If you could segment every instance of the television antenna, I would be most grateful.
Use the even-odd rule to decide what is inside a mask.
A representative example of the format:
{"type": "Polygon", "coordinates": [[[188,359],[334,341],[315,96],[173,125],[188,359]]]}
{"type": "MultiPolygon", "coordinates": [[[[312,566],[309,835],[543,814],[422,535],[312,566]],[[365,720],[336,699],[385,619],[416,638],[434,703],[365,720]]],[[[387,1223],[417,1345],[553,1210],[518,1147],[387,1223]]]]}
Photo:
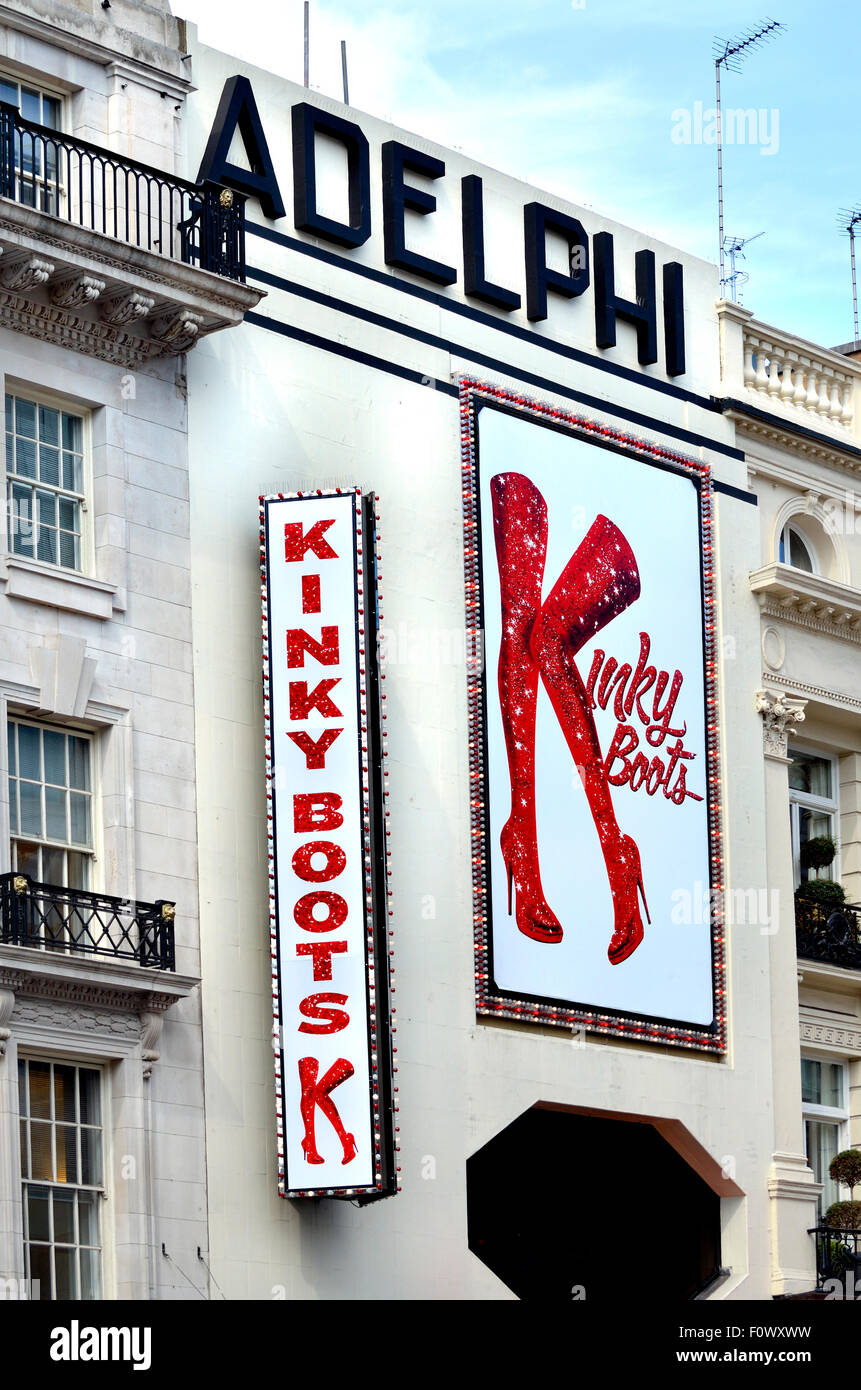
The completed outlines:
{"type": "Polygon", "coordinates": [[[854,335],[853,342],[857,343],[859,339],[859,324],[855,250],[855,228],[861,225],[861,207],[840,210],[838,218],[839,226],[849,235],[854,325],[854,335]]]}
{"type": "Polygon", "coordinates": [[[751,49],[770,41],[784,31],[786,26],[778,21],[765,19],[755,30],[748,30],[730,39],[716,39],[714,43],[717,129],[717,167],[719,236],[720,296],[723,297],[727,281],[725,275],[725,248],[723,198],[723,154],[721,100],[721,67],[730,72],[740,72],[742,64],[751,49]]]}
{"type": "Polygon", "coordinates": [[[747,272],[736,267],[736,259],[746,260],[743,249],[746,245],[764,235],[764,231],[753,236],[744,238],[727,236],[724,242],[725,251],[729,258],[730,266],[730,272],[726,279],[726,283],[729,287],[730,297],[734,302],[741,303],[741,291],[743,286],[750,281],[750,276],[747,272]]]}

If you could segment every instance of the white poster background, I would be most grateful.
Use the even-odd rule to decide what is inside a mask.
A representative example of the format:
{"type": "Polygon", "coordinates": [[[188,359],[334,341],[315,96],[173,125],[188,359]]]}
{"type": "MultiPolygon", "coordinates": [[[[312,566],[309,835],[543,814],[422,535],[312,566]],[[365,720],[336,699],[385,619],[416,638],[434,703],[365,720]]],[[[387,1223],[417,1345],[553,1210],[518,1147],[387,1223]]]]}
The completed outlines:
{"type": "MultiPolygon", "coordinates": [[[[368,986],[365,947],[364,878],[358,712],[355,544],[355,494],[337,497],[287,499],[268,503],[268,546],[271,736],[280,963],[280,995],[283,1044],[283,1126],[287,1185],[291,1190],[374,1185],[374,1155],[370,1105],[371,1082],[368,1033],[368,986]],[[315,1112],[316,1144],[324,1164],[308,1164],[303,1151],[298,1059],[307,1056],[319,1058],[318,1079],[339,1056],[349,1059],[356,1073],[330,1092],[347,1132],[354,1135],[358,1148],[356,1158],[344,1165],[342,1144],[319,1106],[315,1112]],[[305,894],[320,890],[336,891],[348,902],[348,915],[342,926],[327,933],[311,933],[297,926],[293,906],[305,894]],[[333,841],[345,851],[346,867],[339,877],[319,884],[298,879],[291,865],[296,848],[312,840],[333,841]],[[336,830],[293,831],[293,794],[332,791],[342,796],[343,825],[336,830]],[[300,1033],[300,1002],[309,995],[323,992],[346,994],[350,1022],[344,1030],[331,1034],[300,1033]],[[305,652],[303,668],[287,668],[286,631],[301,627],[319,642],[323,625],[339,628],[339,665],[325,666],[305,652]],[[330,694],[344,718],[323,718],[314,710],[306,721],[290,719],[289,682],[305,680],[310,692],[322,679],[341,678],[330,694]],[[301,522],[305,535],[318,520],[335,518],[323,536],[339,558],[320,559],[310,550],[303,561],[285,561],[284,524],[301,522]],[[325,769],[307,770],[305,755],[286,734],[289,729],[304,730],[316,741],[326,727],[344,730],[325,754],[325,769]],[[348,941],[348,952],[331,956],[332,980],[314,981],[312,957],[296,955],[297,942],[348,941]],[[317,614],[302,613],[302,575],[320,575],[321,611],[317,614]]],[[[312,860],[314,867],[322,866],[323,858],[312,860]]]]}
{"type": "MultiPolygon", "coordinates": [[[[489,844],[494,984],[505,993],[567,1001],[597,1010],[706,1026],[714,1020],[709,912],[701,903],[709,885],[709,870],[698,493],[689,478],[486,406],[477,415],[488,726],[489,844]],[[499,845],[500,833],[510,813],[510,784],[497,684],[501,622],[499,581],[489,485],[494,474],[520,472],[538,487],[548,506],[548,546],[542,594],[544,600],[598,513],[615,522],[630,543],[639,568],[641,596],[578,653],[575,660],[585,684],[596,648],[636,668],[642,630],[652,638],[648,665],[685,676],[671,724],[688,724],[682,743],[697,756],[685,763],[687,787],[705,799],[676,806],[662,794],[612,786],[611,795],[620,830],[637,842],[652,925],[639,904],[645,939],[625,961],[612,965],[606,953],[614,927],[613,903],[602,853],[584,790],[546,692],[539,681],[536,727],[536,786],[539,859],[545,897],[565,932],[561,943],[538,942],[517,931],[514,900],[508,917],[506,874],[499,845]],[[680,915],[678,889],[690,894],[693,921],[674,922],[680,915]]],[[[611,702],[592,711],[605,758],[617,725],[611,702]]],[[[666,757],[666,745],[651,749],[635,710],[629,721],[639,734],[641,751],[666,757]]],[[[654,686],[642,702],[649,711],[654,686]]]]}

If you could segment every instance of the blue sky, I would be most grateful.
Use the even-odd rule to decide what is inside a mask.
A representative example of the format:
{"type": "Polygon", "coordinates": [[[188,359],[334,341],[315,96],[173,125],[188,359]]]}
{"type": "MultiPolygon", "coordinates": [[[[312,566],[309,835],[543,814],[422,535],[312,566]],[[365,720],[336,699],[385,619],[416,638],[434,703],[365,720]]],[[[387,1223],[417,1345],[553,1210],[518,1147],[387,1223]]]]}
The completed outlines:
{"type": "MultiPolygon", "coordinates": [[[[757,25],[764,13],[736,0],[525,0],[402,0],[388,6],[369,0],[311,0],[311,86],[340,98],[340,38],[348,42],[351,104],[512,174],[647,231],[695,254],[717,260],[716,151],[713,143],[682,140],[688,118],[691,136],[708,134],[714,102],[713,40],[757,25]]],[[[769,15],[788,26],[774,42],[752,52],[740,71],[723,79],[724,108],[757,111],[757,139],[725,147],[725,229],[738,237],[766,233],[750,246],[744,266],[751,278],[741,297],[760,319],[828,347],[851,339],[853,331],[848,239],[837,231],[837,210],[861,202],[856,94],[861,15],[857,0],[830,0],[813,8],[802,0],[775,0],[769,15]]],[[[173,12],[198,23],[201,41],[302,82],[302,0],[241,0],[242,28],[237,30],[237,0],[173,0],[173,12]]]]}

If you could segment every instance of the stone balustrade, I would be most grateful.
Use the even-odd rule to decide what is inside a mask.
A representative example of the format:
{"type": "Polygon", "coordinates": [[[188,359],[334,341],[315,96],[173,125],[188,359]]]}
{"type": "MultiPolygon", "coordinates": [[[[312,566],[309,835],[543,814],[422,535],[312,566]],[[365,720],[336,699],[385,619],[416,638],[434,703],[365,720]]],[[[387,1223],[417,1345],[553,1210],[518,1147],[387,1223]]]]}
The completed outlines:
{"type": "Polygon", "coordinates": [[[768,336],[746,324],[743,335],[744,353],[743,377],[745,386],[771,400],[840,426],[851,428],[855,414],[854,401],[857,370],[839,355],[809,350],[810,345],[770,330],[768,336]]]}

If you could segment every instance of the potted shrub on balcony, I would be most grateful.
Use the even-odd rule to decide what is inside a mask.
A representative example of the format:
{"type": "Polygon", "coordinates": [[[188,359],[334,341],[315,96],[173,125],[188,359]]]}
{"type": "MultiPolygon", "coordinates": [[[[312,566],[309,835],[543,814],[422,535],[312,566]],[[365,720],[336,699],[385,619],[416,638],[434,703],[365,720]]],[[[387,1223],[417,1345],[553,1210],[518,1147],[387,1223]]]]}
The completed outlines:
{"type": "MultiPolygon", "coordinates": [[[[803,881],[796,891],[796,898],[818,903],[826,910],[840,906],[845,900],[845,893],[842,886],[826,879],[815,877],[803,881]]],[[[818,875],[819,870],[827,868],[833,863],[837,850],[836,842],[829,836],[817,836],[805,841],[801,846],[800,856],[802,869],[805,871],[813,869],[818,875]]]]}
{"type": "Polygon", "coordinates": [[[833,838],[829,836],[817,836],[809,839],[802,844],[800,854],[802,868],[818,871],[831,865],[836,857],[837,847],[833,838]]]}
{"type": "Polygon", "coordinates": [[[825,1213],[825,1224],[830,1227],[846,1231],[861,1232],[861,1201],[854,1201],[854,1187],[861,1182],[861,1151],[855,1148],[850,1148],[837,1154],[829,1166],[829,1175],[833,1180],[850,1188],[850,1200],[833,1203],[825,1213]]]}
{"type": "Polygon", "coordinates": [[[845,904],[845,892],[842,885],[829,880],[812,879],[802,883],[796,891],[796,899],[820,904],[826,910],[835,908],[845,904]]]}

